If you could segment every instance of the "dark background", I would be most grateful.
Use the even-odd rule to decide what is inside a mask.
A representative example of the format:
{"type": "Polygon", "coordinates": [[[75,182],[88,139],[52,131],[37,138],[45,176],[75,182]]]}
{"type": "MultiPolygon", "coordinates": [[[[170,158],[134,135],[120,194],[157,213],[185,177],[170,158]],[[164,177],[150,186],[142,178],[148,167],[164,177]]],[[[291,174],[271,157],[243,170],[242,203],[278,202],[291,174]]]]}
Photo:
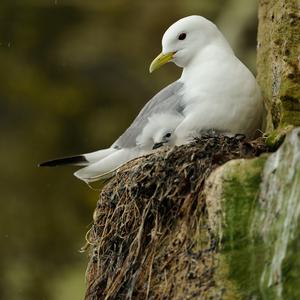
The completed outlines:
{"type": "Polygon", "coordinates": [[[215,0],[205,1],[187,0],[142,1],[134,0],[67,0],[0,0],[0,167],[1,205],[0,220],[0,300],[36,299],[75,300],[84,298],[84,275],[87,262],[86,255],[78,252],[85,242],[85,234],[89,228],[98,194],[72,176],[74,168],[38,169],[37,163],[51,158],[96,150],[110,145],[130,123],[147,100],[164,86],[180,76],[180,70],[173,65],[166,66],[150,76],[148,70],[150,62],[160,52],[161,38],[166,28],[179,18],[192,14],[200,14],[216,22],[230,42],[240,59],[255,72],[256,19],[256,2],[247,0],[215,0]]]}

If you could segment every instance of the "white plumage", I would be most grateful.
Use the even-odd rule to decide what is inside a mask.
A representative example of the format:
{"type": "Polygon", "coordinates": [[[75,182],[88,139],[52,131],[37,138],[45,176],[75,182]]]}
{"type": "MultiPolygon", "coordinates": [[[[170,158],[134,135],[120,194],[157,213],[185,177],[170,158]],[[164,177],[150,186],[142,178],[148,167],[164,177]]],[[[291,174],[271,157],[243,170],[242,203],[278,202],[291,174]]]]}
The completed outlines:
{"type": "Polygon", "coordinates": [[[163,89],[147,103],[127,130],[122,134],[110,148],[74,157],[61,159],[45,162],[41,166],[51,166],[65,164],[85,165],[74,175],[87,182],[96,180],[106,177],[123,164],[132,159],[151,152],[155,148],[165,145],[181,145],[200,135],[203,131],[213,129],[225,134],[244,134],[248,136],[255,136],[262,125],[263,111],[263,104],[260,89],[254,77],[244,64],[236,57],[225,38],[213,23],[200,16],[189,16],[174,23],[165,33],[162,40],[162,52],[152,63],[150,67],[150,73],[170,60],[183,69],[180,79],[163,89]]]}
{"type": "Polygon", "coordinates": [[[248,69],[235,55],[222,34],[213,23],[200,16],[191,16],[182,19],[171,26],[164,35],[162,42],[163,54],[174,53],[172,60],[175,64],[183,68],[182,76],[178,81],[182,83],[183,111],[184,119],[176,130],[177,138],[176,144],[185,143],[192,136],[197,136],[200,131],[212,129],[229,134],[241,133],[250,136],[257,134],[256,130],[261,128],[263,113],[263,104],[260,89],[253,75],[248,69]],[[185,40],[175,39],[183,33],[187,34],[185,40]]]}
{"type": "Polygon", "coordinates": [[[165,145],[173,146],[176,138],[174,131],[182,119],[181,115],[165,113],[167,114],[156,114],[149,117],[146,125],[136,139],[136,144],[134,147],[126,148],[114,148],[114,144],[112,147],[92,153],[83,155],[89,162],[88,166],[77,171],[73,174],[78,178],[87,182],[91,182],[110,177],[114,171],[126,162],[143,155],[148,154],[155,149],[165,145]]]}

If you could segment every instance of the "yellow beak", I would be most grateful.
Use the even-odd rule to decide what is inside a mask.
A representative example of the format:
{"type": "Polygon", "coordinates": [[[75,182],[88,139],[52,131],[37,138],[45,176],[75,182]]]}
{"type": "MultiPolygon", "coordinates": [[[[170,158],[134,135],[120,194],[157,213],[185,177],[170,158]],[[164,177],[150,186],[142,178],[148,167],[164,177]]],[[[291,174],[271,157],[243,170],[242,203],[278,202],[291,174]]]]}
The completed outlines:
{"type": "Polygon", "coordinates": [[[149,71],[151,73],[165,64],[172,60],[173,56],[176,53],[174,52],[170,52],[165,54],[162,53],[157,56],[152,62],[150,66],[149,71]]]}

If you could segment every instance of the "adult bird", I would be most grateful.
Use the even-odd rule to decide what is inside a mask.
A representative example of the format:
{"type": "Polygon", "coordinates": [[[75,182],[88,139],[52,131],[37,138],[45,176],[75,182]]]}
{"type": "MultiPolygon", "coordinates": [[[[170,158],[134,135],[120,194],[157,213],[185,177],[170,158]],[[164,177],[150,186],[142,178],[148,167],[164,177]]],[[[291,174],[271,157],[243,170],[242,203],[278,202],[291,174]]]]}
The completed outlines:
{"type": "Polygon", "coordinates": [[[230,135],[239,133],[250,137],[255,136],[262,125],[264,109],[260,89],[254,77],[247,67],[238,59],[222,34],[212,22],[200,16],[189,16],[174,23],[165,33],[162,40],[162,52],[152,63],[150,67],[150,73],[170,61],[184,69],[178,83],[183,87],[177,92],[184,119],[175,131],[178,138],[176,143],[180,145],[188,141],[193,137],[198,136],[200,132],[211,129],[230,135]]]}
{"type": "Polygon", "coordinates": [[[152,140],[156,133],[151,124],[162,122],[175,119],[171,126],[172,140],[169,144],[181,145],[200,135],[204,131],[212,129],[227,135],[242,134],[250,137],[255,136],[262,126],[263,110],[263,104],[260,89],[253,75],[243,63],[234,55],[233,51],[222,34],[213,23],[201,16],[190,16],[179,20],[168,28],[162,39],[162,53],[150,64],[150,73],[168,62],[172,62],[184,69],[179,79],[162,90],[148,102],[125,132],[107,149],[77,156],[50,161],[41,164],[41,166],[52,166],[66,164],[82,165],[87,167],[75,172],[75,176],[86,181],[98,180],[127,161],[152,151],[154,145],[164,145],[163,141],[156,143],[152,140]],[[140,152],[140,142],[146,134],[147,128],[151,128],[150,133],[150,144],[140,152]]]}

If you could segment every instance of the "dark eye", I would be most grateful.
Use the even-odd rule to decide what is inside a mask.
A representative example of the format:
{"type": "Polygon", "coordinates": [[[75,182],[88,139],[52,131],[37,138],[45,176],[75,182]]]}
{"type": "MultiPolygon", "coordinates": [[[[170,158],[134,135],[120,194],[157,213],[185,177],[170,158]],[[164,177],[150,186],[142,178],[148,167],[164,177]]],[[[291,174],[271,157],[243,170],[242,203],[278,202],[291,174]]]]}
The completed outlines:
{"type": "Polygon", "coordinates": [[[164,136],[168,138],[171,137],[171,133],[168,133],[164,136]]]}
{"type": "Polygon", "coordinates": [[[178,37],[179,40],[184,40],[186,37],[186,33],[181,33],[178,37]]]}

